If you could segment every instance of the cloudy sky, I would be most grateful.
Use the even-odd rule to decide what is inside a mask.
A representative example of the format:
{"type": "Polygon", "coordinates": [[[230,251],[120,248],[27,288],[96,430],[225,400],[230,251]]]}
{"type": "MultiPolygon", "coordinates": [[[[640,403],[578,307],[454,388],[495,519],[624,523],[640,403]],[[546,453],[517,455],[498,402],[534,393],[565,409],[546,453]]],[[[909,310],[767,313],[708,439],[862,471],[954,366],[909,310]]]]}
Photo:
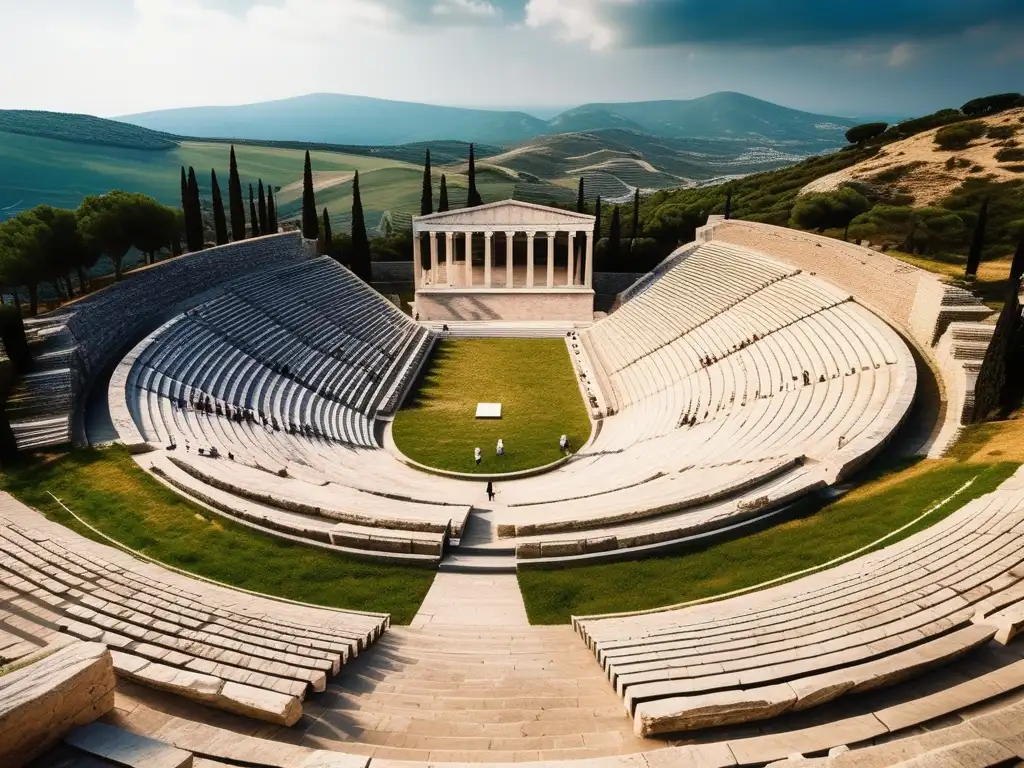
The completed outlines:
{"type": "Polygon", "coordinates": [[[0,108],[50,109],[112,116],[169,107],[247,103],[317,92],[335,92],[454,105],[535,107],[570,106],[584,102],[693,97],[720,90],[735,90],[802,109],[835,115],[911,115],[958,104],[980,94],[1024,89],[1024,0],[0,0],[0,20],[5,31],[0,68],[0,108]]]}

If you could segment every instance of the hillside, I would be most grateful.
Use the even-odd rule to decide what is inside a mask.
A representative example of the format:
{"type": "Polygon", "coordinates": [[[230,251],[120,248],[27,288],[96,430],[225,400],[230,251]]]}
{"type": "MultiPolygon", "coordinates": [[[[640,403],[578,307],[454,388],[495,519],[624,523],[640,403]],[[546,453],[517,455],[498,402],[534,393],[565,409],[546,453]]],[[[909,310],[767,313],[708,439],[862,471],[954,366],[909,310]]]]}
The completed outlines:
{"type": "Polygon", "coordinates": [[[972,141],[966,149],[944,150],[935,144],[936,128],[884,146],[876,156],[811,182],[801,190],[801,194],[832,191],[851,181],[888,188],[890,192],[909,196],[915,205],[931,205],[950,195],[956,188],[971,178],[989,177],[999,181],[1024,180],[1024,151],[1015,146],[1024,136],[1024,109],[1015,109],[993,116],[979,119],[990,129],[997,128],[996,137],[985,136],[972,141]],[[996,156],[1000,150],[1014,150],[1005,154],[1018,159],[1001,161],[996,156]],[[1003,133],[1013,133],[1018,138],[1003,136],[1003,133]]]}
{"type": "Polygon", "coordinates": [[[511,145],[553,134],[588,132],[610,129],[630,130],[662,138],[701,138],[738,140],[771,145],[794,154],[805,155],[842,146],[844,130],[855,123],[848,119],[802,112],[737,93],[722,92],[695,99],[581,105],[545,121],[523,112],[458,108],[335,94],[315,94],[249,105],[176,109],[124,116],[122,121],[178,135],[263,140],[284,140],[341,144],[398,144],[446,139],[511,145]]]}
{"type": "Polygon", "coordinates": [[[476,141],[501,144],[520,141],[545,131],[546,123],[525,113],[468,109],[337,94],[311,94],[287,99],[236,106],[197,107],[165,110],[125,116],[118,119],[140,126],[185,136],[377,145],[400,144],[437,140],[476,141]]]}
{"type": "Polygon", "coordinates": [[[122,148],[145,150],[165,150],[174,148],[178,143],[176,137],[127,123],[87,115],[24,110],[0,110],[0,133],[16,134],[122,148]]]}

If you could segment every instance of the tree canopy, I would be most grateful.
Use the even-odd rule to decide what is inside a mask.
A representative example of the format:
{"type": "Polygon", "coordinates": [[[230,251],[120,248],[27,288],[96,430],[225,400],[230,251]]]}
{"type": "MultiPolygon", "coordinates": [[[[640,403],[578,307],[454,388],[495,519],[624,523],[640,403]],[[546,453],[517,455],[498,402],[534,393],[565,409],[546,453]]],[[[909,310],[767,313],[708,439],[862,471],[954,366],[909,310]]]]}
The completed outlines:
{"type": "Polygon", "coordinates": [[[852,144],[859,144],[882,135],[888,127],[888,123],[882,122],[871,122],[852,127],[846,132],[845,136],[847,141],[852,144]]]}

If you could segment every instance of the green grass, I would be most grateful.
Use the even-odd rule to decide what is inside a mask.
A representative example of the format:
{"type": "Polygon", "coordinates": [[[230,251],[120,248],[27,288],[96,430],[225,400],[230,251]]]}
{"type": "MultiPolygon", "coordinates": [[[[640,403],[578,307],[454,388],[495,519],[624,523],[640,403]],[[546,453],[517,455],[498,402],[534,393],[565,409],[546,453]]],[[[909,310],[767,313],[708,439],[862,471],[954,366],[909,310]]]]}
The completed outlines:
{"type": "Polygon", "coordinates": [[[560,435],[565,433],[576,450],[589,438],[590,423],[563,339],[471,339],[439,342],[409,403],[397,414],[392,431],[396,444],[407,456],[425,465],[450,471],[477,473],[511,472],[541,466],[557,460],[561,455],[558,445],[560,435]],[[478,402],[502,402],[501,420],[476,420],[475,411],[478,402]],[[473,462],[473,448],[480,446],[484,458],[479,468],[473,462]],[[501,460],[495,454],[496,441],[504,439],[506,454],[501,460]]]}
{"type": "Polygon", "coordinates": [[[1010,462],[987,464],[942,461],[922,461],[901,470],[886,472],[840,500],[808,516],[795,519],[754,534],[682,555],[553,571],[520,571],[518,576],[531,624],[556,624],[568,621],[570,616],[646,609],[723,594],[805,569],[853,551],[905,525],[975,477],[974,483],[948,504],[888,544],[938,522],[973,499],[992,491],[1020,466],[1010,462]]]}
{"type": "Polygon", "coordinates": [[[331,607],[388,612],[396,624],[409,623],[434,579],[434,571],[413,567],[368,563],[252,531],[209,512],[162,485],[135,464],[125,449],[116,447],[103,450],[75,450],[51,461],[35,460],[6,470],[0,478],[2,488],[50,518],[86,536],[96,537],[71,517],[47,493],[52,492],[84,520],[112,538],[159,561],[208,578],[260,593],[331,607]]]}

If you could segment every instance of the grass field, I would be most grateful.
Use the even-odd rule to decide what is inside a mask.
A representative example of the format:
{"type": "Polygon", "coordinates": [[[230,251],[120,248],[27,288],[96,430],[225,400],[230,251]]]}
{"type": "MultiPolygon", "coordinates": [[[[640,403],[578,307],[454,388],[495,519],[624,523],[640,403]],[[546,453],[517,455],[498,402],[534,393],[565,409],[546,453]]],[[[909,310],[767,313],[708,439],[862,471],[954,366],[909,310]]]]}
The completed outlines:
{"type": "Polygon", "coordinates": [[[124,448],[78,450],[49,460],[37,459],[0,474],[0,487],[57,522],[88,536],[94,535],[65,512],[48,494],[52,492],[80,517],[110,537],[161,562],[212,579],[257,592],[331,607],[390,612],[395,623],[409,623],[434,579],[434,571],[420,568],[368,563],[254,532],[212,513],[168,489],[137,466],[124,448]]]}
{"type": "Polygon", "coordinates": [[[394,420],[393,433],[396,444],[408,457],[428,466],[451,471],[478,473],[512,472],[548,464],[561,456],[558,445],[560,434],[567,434],[571,447],[578,448],[588,440],[591,426],[563,339],[471,339],[440,341],[413,395],[394,420]],[[478,402],[502,402],[501,420],[476,420],[475,411],[478,402]],[[484,459],[478,468],[473,462],[473,448],[480,446],[484,459]],[[504,439],[506,454],[501,460],[495,454],[496,441],[504,439]]]}
{"type": "Polygon", "coordinates": [[[840,500],[806,517],[798,518],[757,533],[690,553],[675,556],[554,571],[519,571],[518,578],[531,624],[554,624],[568,622],[570,616],[647,609],[727,593],[821,564],[868,544],[910,522],[973,479],[972,485],[922,522],[888,541],[889,545],[943,519],[973,499],[992,491],[1018,468],[1019,462],[977,463],[946,460],[922,460],[908,466],[881,473],[840,500]]]}

